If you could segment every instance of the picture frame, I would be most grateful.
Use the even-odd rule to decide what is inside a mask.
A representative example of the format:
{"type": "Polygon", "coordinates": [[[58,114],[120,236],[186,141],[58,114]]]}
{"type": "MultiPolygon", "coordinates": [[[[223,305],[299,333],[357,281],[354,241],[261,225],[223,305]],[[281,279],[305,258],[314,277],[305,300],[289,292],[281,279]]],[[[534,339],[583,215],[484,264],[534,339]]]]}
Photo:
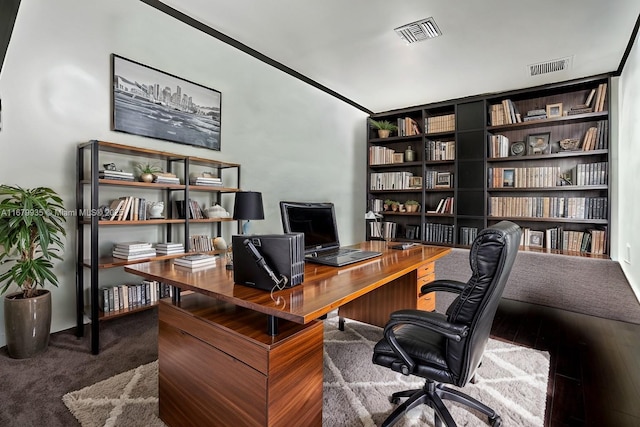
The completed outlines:
{"type": "Polygon", "coordinates": [[[502,183],[502,187],[506,187],[511,188],[515,187],[515,169],[503,169],[502,183]]]}
{"type": "Polygon", "coordinates": [[[404,163],[404,153],[394,153],[393,156],[393,162],[394,164],[399,163],[404,163]]]}
{"type": "Polygon", "coordinates": [[[221,147],[221,92],[112,53],[112,130],[220,151],[221,147]]]}
{"type": "Polygon", "coordinates": [[[543,133],[531,134],[527,136],[527,155],[546,154],[550,154],[550,132],[543,133]]]}
{"type": "Polygon", "coordinates": [[[409,178],[409,186],[412,188],[422,188],[423,184],[423,178],[419,176],[413,176],[409,178]]]}
{"type": "Polygon", "coordinates": [[[544,232],[531,230],[529,233],[529,238],[527,243],[530,248],[543,248],[544,240],[544,232]]]}
{"type": "Polygon", "coordinates": [[[452,174],[449,172],[438,172],[436,178],[436,182],[434,188],[451,188],[452,184],[452,174]]]}
{"type": "Polygon", "coordinates": [[[551,118],[562,117],[563,113],[563,104],[561,103],[557,103],[553,104],[550,104],[546,105],[546,112],[547,118],[551,118]]]}

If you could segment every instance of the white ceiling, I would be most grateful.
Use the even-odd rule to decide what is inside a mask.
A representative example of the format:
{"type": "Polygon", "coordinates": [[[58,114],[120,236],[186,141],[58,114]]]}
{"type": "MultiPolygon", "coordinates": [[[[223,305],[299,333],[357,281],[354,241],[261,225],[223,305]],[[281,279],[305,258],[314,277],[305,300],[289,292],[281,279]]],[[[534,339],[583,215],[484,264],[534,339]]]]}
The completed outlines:
{"type": "Polygon", "coordinates": [[[619,67],[640,11],[640,0],[394,0],[268,0],[243,0],[223,1],[201,0],[161,0],[167,5],[277,61],[373,112],[377,112],[480,94],[523,88],[615,71],[619,67]],[[394,31],[396,27],[432,16],[443,33],[441,37],[410,45],[405,44],[394,31]],[[527,65],[571,56],[572,64],[569,70],[530,77],[527,65]]]}

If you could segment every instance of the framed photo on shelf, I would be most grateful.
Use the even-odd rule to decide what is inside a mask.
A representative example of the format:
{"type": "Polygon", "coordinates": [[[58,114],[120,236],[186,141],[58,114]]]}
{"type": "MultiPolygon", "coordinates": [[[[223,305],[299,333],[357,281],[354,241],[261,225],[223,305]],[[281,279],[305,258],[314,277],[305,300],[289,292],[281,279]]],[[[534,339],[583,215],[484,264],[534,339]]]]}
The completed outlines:
{"type": "Polygon", "coordinates": [[[511,188],[515,187],[515,169],[504,169],[503,172],[502,186],[505,187],[511,187],[511,188]]]}
{"type": "Polygon", "coordinates": [[[550,154],[550,132],[545,133],[531,134],[527,136],[527,155],[546,154],[550,154]]]}
{"type": "Polygon", "coordinates": [[[221,92],[113,54],[112,59],[112,88],[113,130],[221,151],[221,92]]]}
{"type": "Polygon", "coordinates": [[[438,172],[436,178],[435,188],[451,188],[452,182],[451,177],[452,179],[452,174],[449,172],[438,172]]]}
{"type": "Polygon", "coordinates": [[[413,176],[409,178],[409,186],[412,188],[422,188],[423,182],[423,178],[419,176],[413,176]]]}
{"type": "Polygon", "coordinates": [[[563,113],[562,109],[563,105],[562,103],[557,103],[555,104],[550,104],[546,105],[546,112],[547,118],[551,118],[562,117],[563,113]]]}
{"type": "Polygon", "coordinates": [[[404,161],[404,154],[402,153],[394,153],[393,156],[393,163],[403,163],[404,161]]]}
{"type": "Polygon", "coordinates": [[[543,248],[544,236],[544,232],[531,230],[529,233],[528,246],[532,248],[543,248]]]}

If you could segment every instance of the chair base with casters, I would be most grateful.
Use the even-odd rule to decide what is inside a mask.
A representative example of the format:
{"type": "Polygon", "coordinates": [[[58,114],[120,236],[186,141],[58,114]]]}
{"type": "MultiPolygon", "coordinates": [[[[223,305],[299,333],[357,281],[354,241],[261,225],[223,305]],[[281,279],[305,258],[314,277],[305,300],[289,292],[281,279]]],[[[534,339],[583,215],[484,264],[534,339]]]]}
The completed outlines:
{"type": "Polygon", "coordinates": [[[435,427],[441,427],[443,421],[445,426],[450,427],[455,427],[456,424],[448,410],[444,404],[443,400],[451,400],[471,408],[486,415],[488,418],[489,425],[496,427],[502,426],[502,421],[499,415],[492,409],[472,397],[458,391],[445,386],[442,384],[427,380],[423,388],[419,389],[407,390],[394,393],[389,399],[392,404],[398,404],[401,398],[409,398],[394,410],[385,420],[382,424],[382,427],[389,427],[395,424],[405,413],[418,406],[425,404],[434,409],[434,421],[435,427]]]}

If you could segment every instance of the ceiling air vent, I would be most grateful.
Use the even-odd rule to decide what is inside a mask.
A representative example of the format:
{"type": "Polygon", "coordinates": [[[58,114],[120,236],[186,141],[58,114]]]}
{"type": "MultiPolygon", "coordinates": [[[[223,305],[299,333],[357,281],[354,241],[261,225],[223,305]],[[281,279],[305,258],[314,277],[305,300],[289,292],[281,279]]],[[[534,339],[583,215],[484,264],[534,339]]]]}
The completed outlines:
{"type": "Polygon", "coordinates": [[[394,31],[408,44],[424,41],[442,35],[433,18],[429,16],[429,18],[418,21],[396,28],[394,31]]]}
{"type": "Polygon", "coordinates": [[[536,76],[538,75],[567,70],[570,68],[571,62],[571,57],[567,57],[565,58],[552,60],[536,64],[532,64],[528,66],[530,76],[536,76]]]}

